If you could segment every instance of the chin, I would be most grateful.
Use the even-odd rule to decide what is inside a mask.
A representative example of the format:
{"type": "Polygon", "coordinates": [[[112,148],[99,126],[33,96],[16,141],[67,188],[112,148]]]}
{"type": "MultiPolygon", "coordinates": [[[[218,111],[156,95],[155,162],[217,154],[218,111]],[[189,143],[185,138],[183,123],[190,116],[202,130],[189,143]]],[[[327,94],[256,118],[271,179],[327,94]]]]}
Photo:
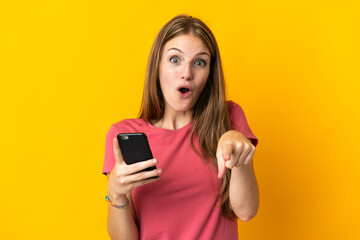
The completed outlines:
{"type": "Polygon", "coordinates": [[[175,111],[178,112],[185,112],[192,111],[193,107],[193,104],[185,103],[183,104],[174,104],[169,106],[175,111]]]}
{"type": "Polygon", "coordinates": [[[192,110],[192,108],[175,108],[173,109],[177,112],[187,112],[192,110]]]}

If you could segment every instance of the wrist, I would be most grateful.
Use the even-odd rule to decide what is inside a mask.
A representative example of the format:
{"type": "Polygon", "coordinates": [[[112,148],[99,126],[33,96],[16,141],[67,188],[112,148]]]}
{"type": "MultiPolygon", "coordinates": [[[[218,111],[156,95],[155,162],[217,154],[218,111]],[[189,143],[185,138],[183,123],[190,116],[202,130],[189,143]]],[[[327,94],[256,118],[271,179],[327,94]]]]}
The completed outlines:
{"type": "Polygon", "coordinates": [[[237,166],[232,168],[231,171],[231,177],[233,177],[237,178],[239,177],[244,178],[250,177],[252,175],[252,171],[251,167],[250,167],[246,165],[240,165],[242,166],[237,166]]]}
{"type": "Polygon", "coordinates": [[[125,195],[127,194],[114,195],[110,193],[108,193],[108,197],[111,201],[112,202],[116,204],[117,205],[122,205],[126,204],[126,203],[128,200],[127,196],[125,195]]]}

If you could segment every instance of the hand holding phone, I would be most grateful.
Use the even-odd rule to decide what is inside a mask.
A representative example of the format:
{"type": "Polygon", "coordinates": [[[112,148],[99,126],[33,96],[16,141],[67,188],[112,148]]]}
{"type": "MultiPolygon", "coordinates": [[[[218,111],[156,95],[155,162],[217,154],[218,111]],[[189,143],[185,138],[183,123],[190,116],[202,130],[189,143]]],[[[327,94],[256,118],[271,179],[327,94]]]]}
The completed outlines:
{"type": "MultiPolygon", "coordinates": [[[[148,142],[147,137],[144,133],[120,133],[117,137],[122,154],[124,158],[126,164],[129,165],[139,162],[148,160],[153,158],[153,156],[148,142]]],[[[154,167],[150,167],[143,170],[141,171],[150,171],[156,169],[156,166],[152,166],[154,167]]]]}
{"type": "MultiPolygon", "coordinates": [[[[157,160],[153,159],[151,151],[145,134],[141,133],[139,134],[119,134],[113,141],[114,156],[116,161],[116,163],[112,171],[108,176],[108,194],[110,198],[115,201],[120,199],[124,199],[125,194],[129,193],[133,189],[148,183],[154,182],[159,180],[163,170],[156,168],[157,160]]],[[[123,206],[124,201],[118,203],[123,206]]]]}

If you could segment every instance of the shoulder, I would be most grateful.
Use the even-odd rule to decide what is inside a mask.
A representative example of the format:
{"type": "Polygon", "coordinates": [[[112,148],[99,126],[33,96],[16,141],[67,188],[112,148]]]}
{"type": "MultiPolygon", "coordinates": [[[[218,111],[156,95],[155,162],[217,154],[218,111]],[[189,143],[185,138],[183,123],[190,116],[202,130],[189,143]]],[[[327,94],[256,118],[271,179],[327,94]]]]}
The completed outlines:
{"type": "Polygon", "coordinates": [[[230,101],[227,101],[229,113],[231,119],[235,117],[237,117],[245,115],[243,110],[241,106],[237,103],[232,101],[233,100],[228,100],[230,101]]]}
{"type": "Polygon", "coordinates": [[[147,124],[143,119],[125,119],[118,122],[112,124],[108,131],[107,135],[111,137],[113,137],[120,133],[125,133],[140,132],[147,128],[148,125],[147,124]]]}
{"type": "Polygon", "coordinates": [[[248,128],[248,125],[246,117],[244,112],[241,106],[238,104],[230,100],[229,102],[228,100],[228,105],[230,121],[233,128],[234,129],[241,132],[248,128]]]}
{"type": "Polygon", "coordinates": [[[231,124],[233,129],[237,131],[242,132],[247,138],[251,139],[252,144],[255,146],[259,143],[257,138],[251,130],[244,112],[241,106],[238,104],[230,100],[229,102],[228,100],[228,106],[231,124]]]}
{"type": "Polygon", "coordinates": [[[112,139],[115,137],[120,133],[126,133],[141,132],[145,130],[147,126],[147,123],[142,119],[125,119],[118,122],[112,124],[108,130],[106,137],[112,141],[112,139]]]}
{"type": "Polygon", "coordinates": [[[138,119],[125,119],[120,121],[113,124],[112,125],[110,129],[111,130],[119,132],[130,132],[137,131],[146,127],[147,123],[142,119],[136,118],[138,119]]]}

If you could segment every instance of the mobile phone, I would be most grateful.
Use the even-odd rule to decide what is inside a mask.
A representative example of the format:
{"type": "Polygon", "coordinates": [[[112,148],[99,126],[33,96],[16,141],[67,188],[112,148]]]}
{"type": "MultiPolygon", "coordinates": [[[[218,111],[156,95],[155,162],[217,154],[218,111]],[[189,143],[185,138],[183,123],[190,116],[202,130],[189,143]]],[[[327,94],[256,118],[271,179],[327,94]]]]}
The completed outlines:
{"type": "MultiPolygon", "coordinates": [[[[148,160],[153,158],[153,156],[145,133],[121,133],[117,135],[117,137],[120,148],[126,164],[130,165],[139,162],[148,160]]],[[[139,172],[146,171],[150,171],[156,169],[156,166],[152,166],[141,171],[139,172]]]]}

